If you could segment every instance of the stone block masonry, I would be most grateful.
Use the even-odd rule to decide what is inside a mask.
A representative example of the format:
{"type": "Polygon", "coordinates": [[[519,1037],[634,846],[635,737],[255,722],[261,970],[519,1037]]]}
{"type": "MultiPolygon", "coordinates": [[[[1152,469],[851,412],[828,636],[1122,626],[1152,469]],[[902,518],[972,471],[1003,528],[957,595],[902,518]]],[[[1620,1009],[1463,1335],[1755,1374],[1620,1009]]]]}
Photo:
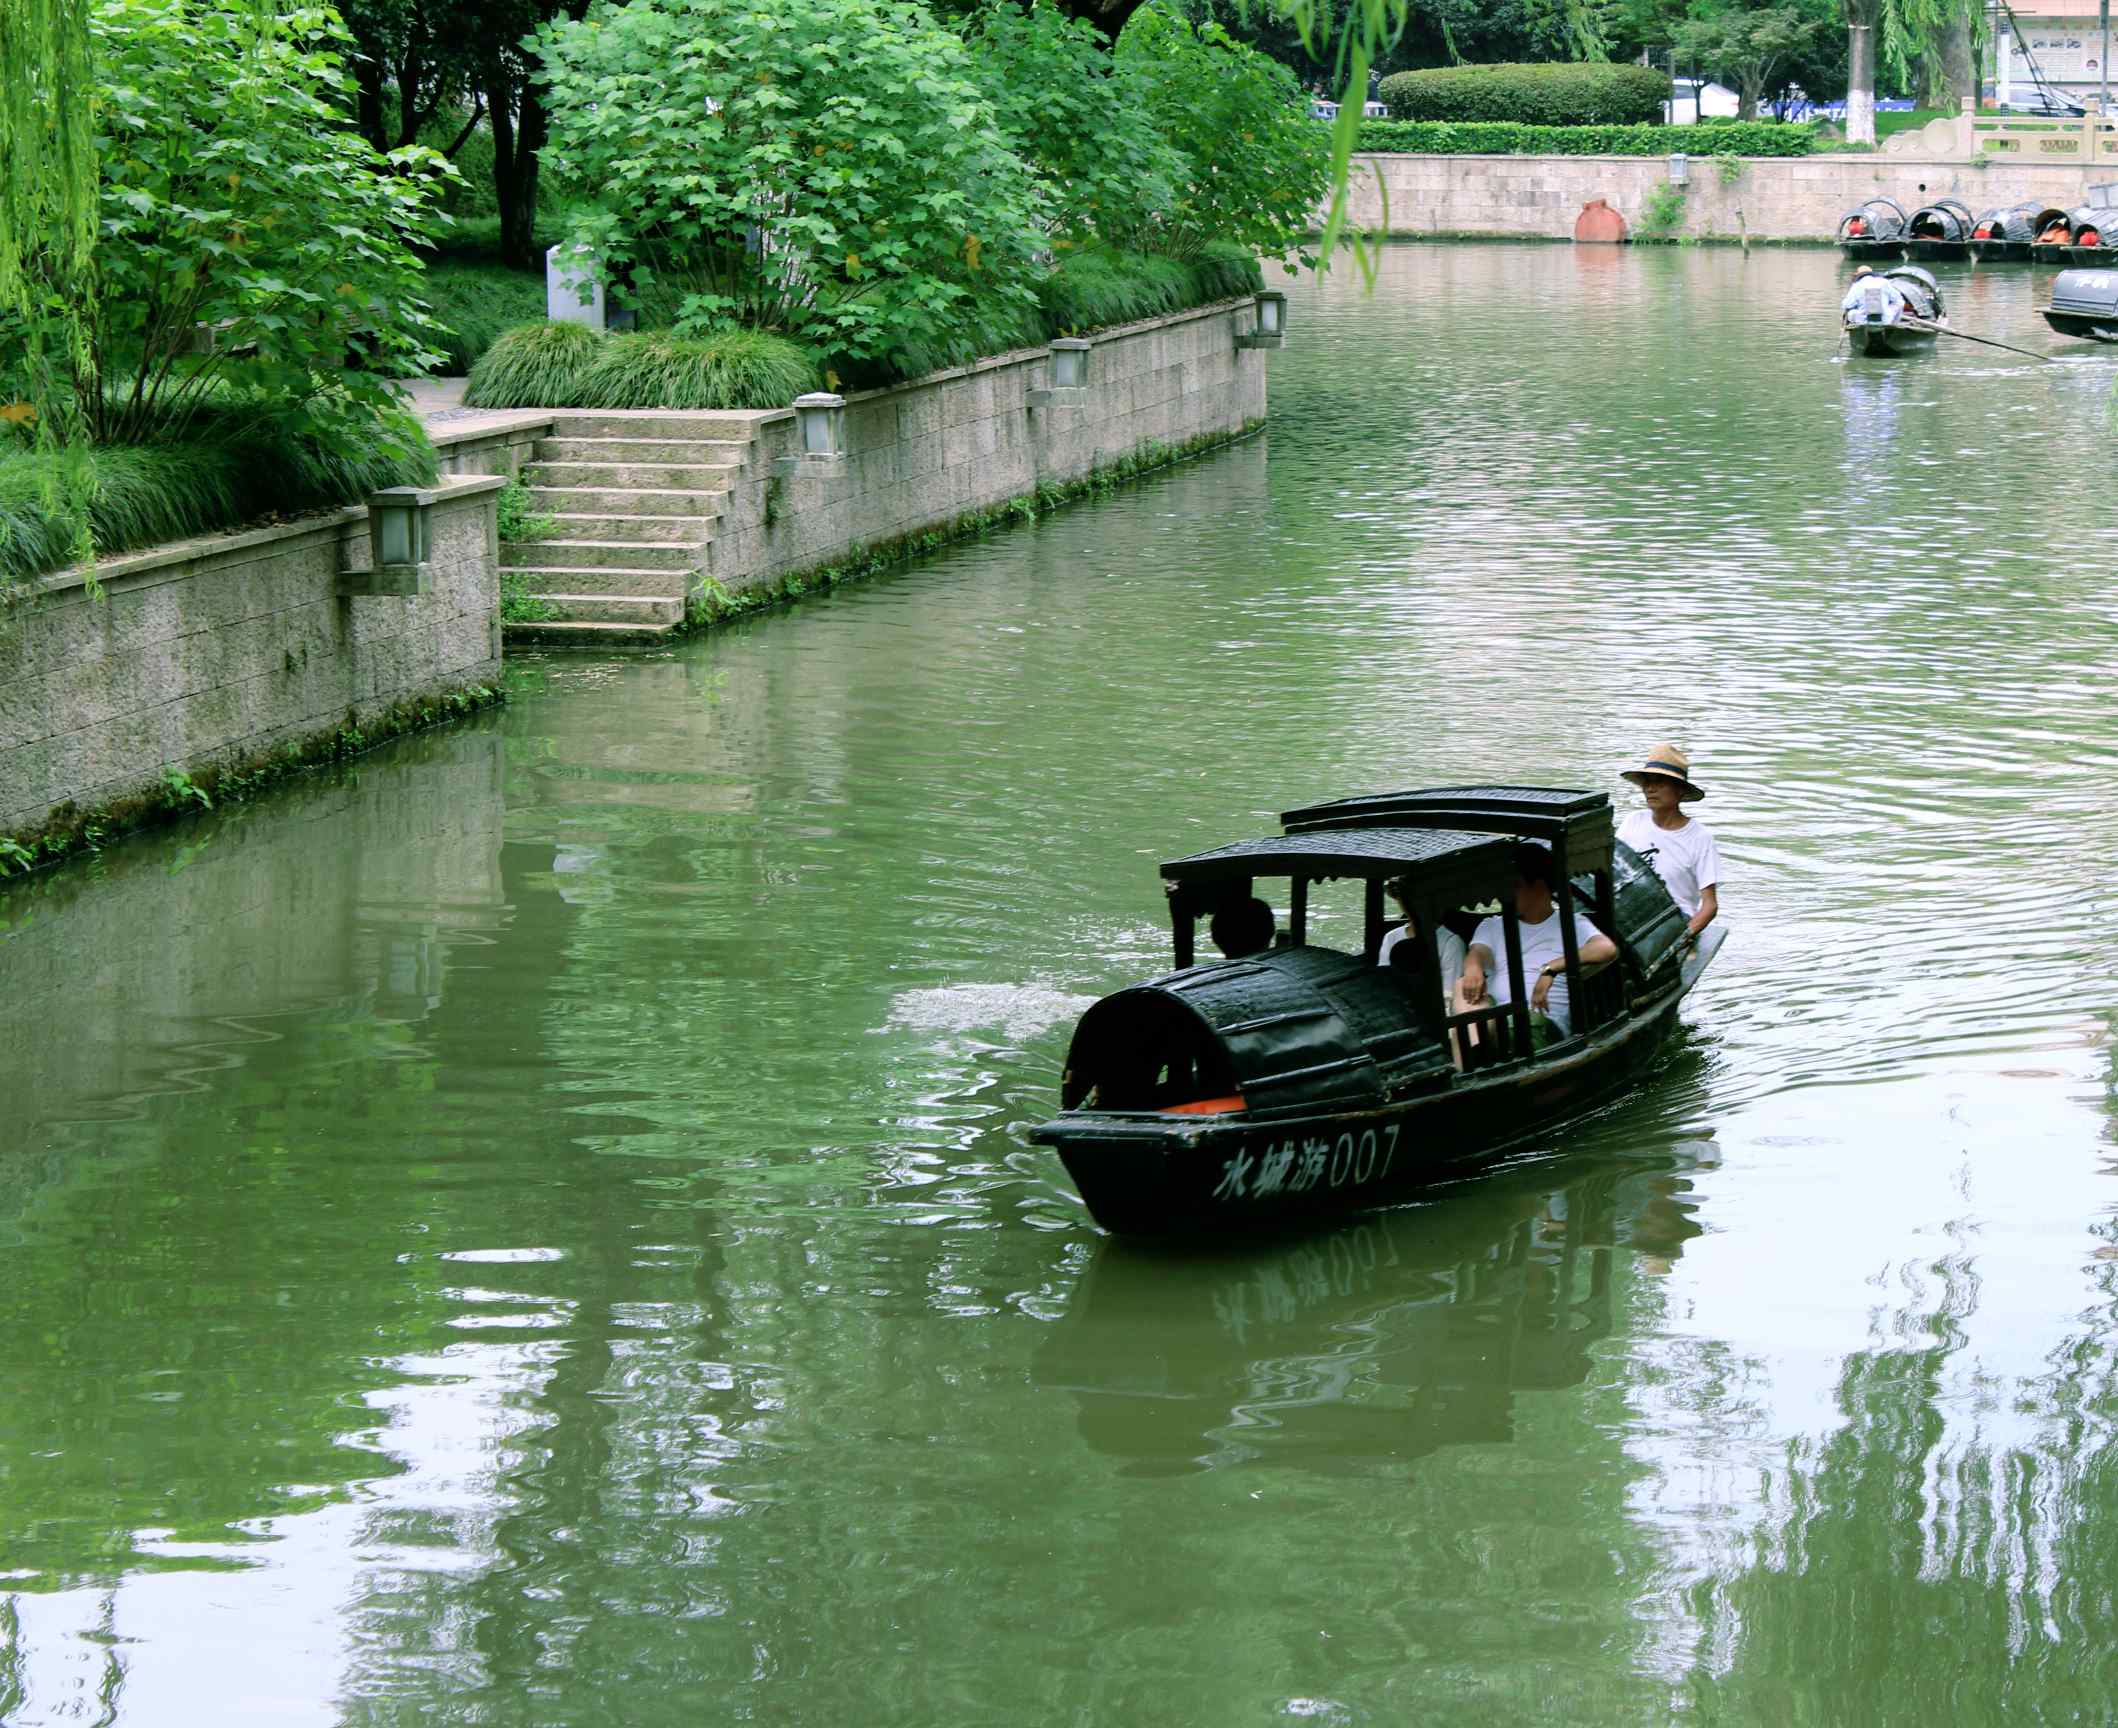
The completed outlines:
{"type": "Polygon", "coordinates": [[[249,532],[212,536],[109,559],[96,566],[94,594],[81,571],[45,578],[42,598],[24,606],[0,633],[0,832],[23,844],[43,833],[64,833],[92,814],[121,820],[166,799],[170,770],[210,785],[215,774],[251,769],[314,747],[344,729],[371,730],[408,706],[498,682],[496,477],[462,476],[441,481],[431,520],[431,592],[413,597],[339,597],[339,572],[368,567],[367,511],[355,507],[249,532]]]}
{"type": "MultiPolygon", "coordinates": [[[[1712,157],[1690,154],[1683,205],[1669,237],[1698,240],[1831,243],[1840,217],[1871,196],[1890,196],[1907,210],[1947,195],[1979,212],[2029,198],[2068,209],[2090,201],[2087,187],[2118,177],[2111,166],[1993,163],[1985,167],[1892,154],[1835,154],[1798,158],[1740,158],[1742,172],[1729,180],[1712,157]]],[[[1576,216],[1591,199],[1604,198],[1622,214],[1638,239],[1649,196],[1669,182],[1668,157],[1374,155],[1354,158],[1349,213],[1355,228],[1396,238],[1483,237],[1570,240],[1576,216]]],[[[1672,131],[1672,148],[1682,148],[1682,127],[1672,131]]]]}
{"type": "Polygon", "coordinates": [[[1022,350],[847,399],[844,459],[775,478],[776,459],[795,453],[793,416],[788,411],[757,416],[750,448],[707,548],[703,577],[736,596],[998,510],[1013,501],[1061,490],[1155,450],[1189,450],[1240,436],[1262,424],[1267,410],[1267,353],[1236,346],[1255,324],[1254,301],[1244,298],[1097,332],[1089,356],[1086,395],[1078,404],[1031,406],[1028,397],[1049,384],[1047,350],[1022,350]]]}

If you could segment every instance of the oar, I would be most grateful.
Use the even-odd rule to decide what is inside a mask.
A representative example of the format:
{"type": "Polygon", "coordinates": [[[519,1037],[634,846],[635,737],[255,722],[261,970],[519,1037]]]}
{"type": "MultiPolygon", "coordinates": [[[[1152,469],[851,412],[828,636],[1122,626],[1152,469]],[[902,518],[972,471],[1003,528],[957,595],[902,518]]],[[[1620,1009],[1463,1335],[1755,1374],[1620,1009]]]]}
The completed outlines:
{"type": "Polygon", "coordinates": [[[1991,339],[1976,336],[1945,326],[1912,317],[1899,320],[1902,325],[1993,347],[2041,361],[2056,363],[2052,357],[1991,339]]]}

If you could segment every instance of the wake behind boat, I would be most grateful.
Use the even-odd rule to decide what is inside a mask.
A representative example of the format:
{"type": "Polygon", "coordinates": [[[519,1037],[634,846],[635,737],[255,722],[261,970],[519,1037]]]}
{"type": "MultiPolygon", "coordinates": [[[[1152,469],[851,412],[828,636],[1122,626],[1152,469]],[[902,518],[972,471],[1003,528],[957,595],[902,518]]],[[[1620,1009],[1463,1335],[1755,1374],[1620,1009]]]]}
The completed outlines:
{"type": "Polygon", "coordinates": [[[1446,787],[1339,801],[1284,814],[1282,836],[1231,844],[1163,865],[1178,970],[1107,996],[1083,1014],[1070,1045],[1058,1117],[1031,1130],[1031,1139],[1054,1146],[1097,1223],[1115,1232],[1151,1234],[1296,1226],[1404,1200],[1597,1103],[1644,1073],[1724,935],[1715,925],[1688,943],[1687,922],[1650,863],[1618,842],[1605,795],[1537,787],[1446,787]],[[1564,979],[1564,1019],[1534,1016],[1516,899],[1539,869],[1557,915],[1564,953],[1551,963],[1554,1015],[1564,979]],[[1460,946],[1484,915],[1496,920],[1495,965],[1508,984],[1475,1007],[1452,1007],[1443,952],[1460,946]],[[1264,930],[1222,962],[1194,965],[1196,922],[1262,912],[1264,930]],[[1617,945],[1615,960],[1584,965],[1574,929],[1577,906],[1617,945]],[[1290,926],[1274,943],[1270,905],[1257,899],[1259,881],[1279,883],[1290,926]],[[1408,916],[1384,966],[1386,883],[1408,916]]]}

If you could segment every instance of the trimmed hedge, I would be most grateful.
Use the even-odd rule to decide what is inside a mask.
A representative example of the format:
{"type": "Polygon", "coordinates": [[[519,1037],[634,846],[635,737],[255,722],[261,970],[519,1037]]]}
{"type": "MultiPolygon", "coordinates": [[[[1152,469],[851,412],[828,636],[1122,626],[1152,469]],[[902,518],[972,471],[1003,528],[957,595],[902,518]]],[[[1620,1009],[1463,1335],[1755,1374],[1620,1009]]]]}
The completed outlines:
{"type": "Polygon", "coordinates": [[[400,412],[385,417],[384,433],[398,448],[348,453],[327,437],[241,420],[232,412],[200,414],[184,440],[74,451],[0,451],[0,587],[65,567],[74,561],[78,529],[63,503],[68,495],[88,494],[87,525],[99,554],[106,555],[354,501],[384,486],[428,483],[436,472],[435,456],[416,417],[400,412]]]}
{"type": "Polygon", "coordinates": [[[1497,64],[1446,67],[1404,72],[1382,79],[1378,93],[1393,119],[1411,121],[1500,122],[1560,126],[1658,123],[1672,88],[1666,73],[1630,64],[1581,63],[1497,64]]]}
{"type": "Polygon", "coordinates": [[[1817,149],[1816,128],[1809,123],[1730,122],[1701,129],[1655,125],[1613,126],[1535,126],[1499,123],[1465,124],[1365,120],[1360,127],[1355,147],[1357,152],[1383,154],[1477,154],[1659,156],[1681,151],[1700,156],[1796,157],[1809,155],[1817,149]]]}

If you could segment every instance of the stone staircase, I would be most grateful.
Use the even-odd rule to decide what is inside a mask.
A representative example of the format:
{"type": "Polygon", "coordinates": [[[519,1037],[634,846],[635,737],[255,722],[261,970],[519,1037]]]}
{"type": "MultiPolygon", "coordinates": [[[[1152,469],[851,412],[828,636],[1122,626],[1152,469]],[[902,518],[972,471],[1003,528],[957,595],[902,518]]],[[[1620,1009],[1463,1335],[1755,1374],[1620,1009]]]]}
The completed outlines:
{"type": "Polygon", "coordinates": [[[648,644],[670,636],[684,620],[687,600],[705,566],[713,533],[754,438],[755,418],[688,412],[561,413],[521,471],[533,512],[554,526],[548,538],[500,543],[501,571],[526,577],[529,591],[554,613],[547,621],[505,624],[508,640],[549,644],[648,644]]]}

